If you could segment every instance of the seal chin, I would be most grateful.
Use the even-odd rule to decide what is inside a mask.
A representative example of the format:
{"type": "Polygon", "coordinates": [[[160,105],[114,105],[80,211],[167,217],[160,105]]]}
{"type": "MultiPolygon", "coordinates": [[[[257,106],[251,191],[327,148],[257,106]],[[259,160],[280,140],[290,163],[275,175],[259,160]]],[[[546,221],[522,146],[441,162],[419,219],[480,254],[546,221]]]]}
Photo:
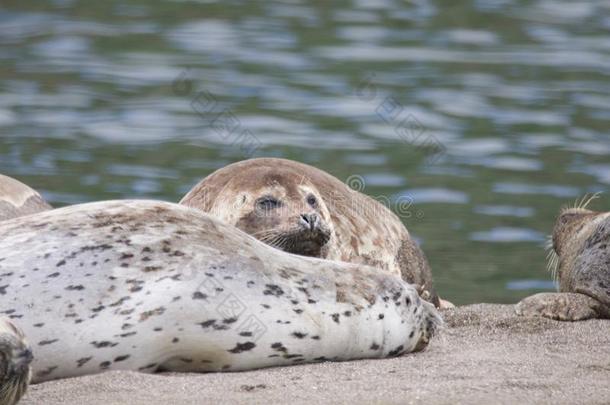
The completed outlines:
{"type": "Polygon", "coordinates": [[[305,256],[316,257],[323,257],[322,251],[330,239],[330,233],[320,229],[304,229],[300,228],[286,234],[275,244],[273,246],[289,253],[305,256]]]}

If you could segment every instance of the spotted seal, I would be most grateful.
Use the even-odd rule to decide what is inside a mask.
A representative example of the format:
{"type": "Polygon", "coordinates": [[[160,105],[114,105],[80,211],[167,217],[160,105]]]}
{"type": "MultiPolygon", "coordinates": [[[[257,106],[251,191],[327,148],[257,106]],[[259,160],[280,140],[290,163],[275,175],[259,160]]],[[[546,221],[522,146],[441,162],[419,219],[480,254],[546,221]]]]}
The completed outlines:
{"type": "Polygon", "coordinates": [[[239,228],[266,243],[289,252],[353,263],[366,264],[401,276],[405,281],[421,286],[426,290],[430,301],[438,307],[440,302],[433,285],[431,270],[423,253],[398,217],[381,203],[351,188],[330,174],[311,166],[290,160],[274,158],[258,158],[238,162],[219,169],[205,178],[190,190],[180,203],[209,213],[239,228]]]}
{"type": "Polygon", "coordinates": [[[21,327],[30,341],[35,358],[32,364],[34,382],[101,372],[105,370],[172,371],[237,371],[264,367],[330,360],[389,357],[424,349],[441,320],[433,305],[420,299],[415,288],[396,276],[365,266],[293,255],[268,246],[236,228],[200,211],[176,204],[150,201],[113,201],[78,205],[0,222],[0,313],[9,317],[21,327]]]}
{"type": "Polygon", "coordinates": [[[557,280],[560,293],[541,293],[525,298],[516,307],[517,314],[528,316],[539,315],[558,320],[573,321],[595,318],[610,318],[610,212],[596,212],[585,208],[593,198],[585,199],[575,207],[562,210],[554,226],[549,256],[549,267],[557,280]]]}
{"type": "Polygon", "coordinates": [[[40,196],[40,194],[26,185],[10,177],[0,174],[0,221],[26,215],[48,210],[53,208],[40,196]]]}
{"type": "Polygon", "coordinates": [[[0,317],[0,404],[7,405],[13,405],[17,403],[26,391],[30,378],[31,373],[30,364],[32,360],[32,353],[23,333],[12,321],[5,317],[0,317]]]}

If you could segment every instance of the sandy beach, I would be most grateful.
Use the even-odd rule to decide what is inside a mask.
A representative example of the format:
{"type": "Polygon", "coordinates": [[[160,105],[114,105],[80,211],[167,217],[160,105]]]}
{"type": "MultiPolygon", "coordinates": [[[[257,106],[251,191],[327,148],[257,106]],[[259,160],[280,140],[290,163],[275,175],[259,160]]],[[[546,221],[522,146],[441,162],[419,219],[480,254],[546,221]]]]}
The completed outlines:
{"type": "Polygon", "coordinates": [[[610,320],[595,320],[573,323],[558,322],[546,319],[526,319],[515,315],[511,305],[478,304],[443,311],[446,327],[424,352],[391,359],[314,364],[235,373],[149,375],[131,372],[115,372],[51,382],[32,386],[21,404],[177,404],[230,403],[288,403],[292,404],[311,403],[415,403],[438,404],[461,403],[579,403],[610,404],[610,320]]]}

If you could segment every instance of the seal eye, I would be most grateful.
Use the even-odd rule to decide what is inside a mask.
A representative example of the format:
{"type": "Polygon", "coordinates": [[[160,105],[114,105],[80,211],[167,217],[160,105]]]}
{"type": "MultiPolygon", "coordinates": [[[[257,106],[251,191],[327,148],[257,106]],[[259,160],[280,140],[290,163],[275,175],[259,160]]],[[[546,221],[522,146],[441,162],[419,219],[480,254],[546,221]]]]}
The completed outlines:
{"type": "Polygon", "coordinates": [[[270,210],[276,208],[280,205],[280,202],[276,199],[272,197],[268,196],[260,198],[257,202],[257,206],[261,209],[266,210],[270,210]]]}
{"type": "Polygon", "coordinates": [[[317,200],[315,196],[311,194],[307,197],[307,202],[310,206],[314,208],[317,207],[317,200]]]}

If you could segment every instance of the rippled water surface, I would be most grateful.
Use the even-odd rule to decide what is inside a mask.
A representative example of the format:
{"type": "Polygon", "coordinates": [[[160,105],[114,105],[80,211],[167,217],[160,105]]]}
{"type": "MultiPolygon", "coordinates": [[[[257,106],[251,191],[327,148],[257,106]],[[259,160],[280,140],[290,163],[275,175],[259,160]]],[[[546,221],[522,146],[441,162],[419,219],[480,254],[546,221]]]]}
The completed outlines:
{"type": "MultiPolygon", "coordinates": [[[[474,302],[513,302],[530,293],[554,288],[545,269],[544,241],[561,206],[588,192],[607,191],[610,180],[610,3],[602,1],[400,1],[389,0],[317,1],[72,1],[3,0],[0,10],[0,171],[38,188],[55,206],[112,198],[152,198],[176,201],[198,180],[223,165],[252,156],[281,156],[317,165],[343,180],[358,179],[364,191],[397,209],[429,257],[440,294],[458,304],[474,302]]],[[[593,203],[596,209],[610,209],[610,194],[593,203]]]]}

